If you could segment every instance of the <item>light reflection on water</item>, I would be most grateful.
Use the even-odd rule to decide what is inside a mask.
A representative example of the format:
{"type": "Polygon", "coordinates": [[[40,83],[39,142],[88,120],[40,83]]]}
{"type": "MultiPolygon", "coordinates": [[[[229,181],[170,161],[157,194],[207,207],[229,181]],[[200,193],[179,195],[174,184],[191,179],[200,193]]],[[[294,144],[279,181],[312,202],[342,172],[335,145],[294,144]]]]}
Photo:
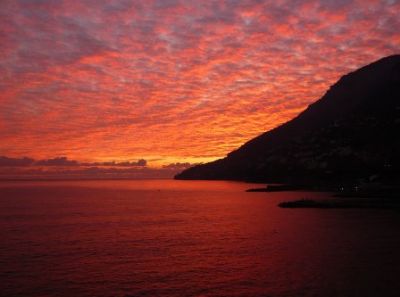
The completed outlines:
{"type": "Polygon", "coordinates": [[[0,182],[0,296],[396,296],[400,287],[400,241],[399,237],[400,213],[389,210],[357,210],[281,209],[275,206],[281,201],[303,198],[324,197],[329,194],[299,192],[263,193],[247,193],[243,191],[256,185],[232,182],[206,181],[139,180],[135,181],[63,181],[41,182],[0,182]]]}

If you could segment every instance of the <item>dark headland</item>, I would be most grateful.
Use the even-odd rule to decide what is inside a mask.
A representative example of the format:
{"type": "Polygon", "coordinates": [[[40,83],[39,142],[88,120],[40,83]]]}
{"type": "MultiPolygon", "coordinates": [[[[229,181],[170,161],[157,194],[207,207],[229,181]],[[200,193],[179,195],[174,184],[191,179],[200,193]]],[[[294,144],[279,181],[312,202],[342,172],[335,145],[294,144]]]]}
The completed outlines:
{"type": "Polygon", "coordinates": [[[383,58],[344,76],[327,91],[324,96],[309,106],[295,118],[276,128],[266,132],[251,140],[221,159],[187,169],[175,176],[176,179],[189,179],[255,181],[269,183],[278,183],[292,186],[301,185],[309,188],[324,189],[335,189],[350,192],[364,188],[389,188],[398,190],[400,183],[400,132],[400,54],[383,58]]]}

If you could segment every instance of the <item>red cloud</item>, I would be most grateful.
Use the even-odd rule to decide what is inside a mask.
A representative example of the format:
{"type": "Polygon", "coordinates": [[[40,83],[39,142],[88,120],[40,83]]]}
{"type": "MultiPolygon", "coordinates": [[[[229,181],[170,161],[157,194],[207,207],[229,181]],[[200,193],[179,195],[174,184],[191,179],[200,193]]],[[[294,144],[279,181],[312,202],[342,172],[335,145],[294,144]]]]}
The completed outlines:
{"type": "Polygon", "coordinates": [[[174,162],[190,158],[190,162],[200,162],[220,157],[249,139],[288,120],[322,95],[325,90],[343,74],[379,58],[399,51],[400,3],[396,1],[285,1],[278,2],[249,0],[229,2],[214,1],[190,2],[157,0],[135,3],[128,1],[98,1],[88,4],[83,1],[5,1],[0,1],[0,120],[1,154],[20,158],[27,155],[39,159],[50,159],[54,156],[67,156],[74,160],[88,160],[92,163],[101,163],[105,160],[121,160],[159,158],[174,162]]]}

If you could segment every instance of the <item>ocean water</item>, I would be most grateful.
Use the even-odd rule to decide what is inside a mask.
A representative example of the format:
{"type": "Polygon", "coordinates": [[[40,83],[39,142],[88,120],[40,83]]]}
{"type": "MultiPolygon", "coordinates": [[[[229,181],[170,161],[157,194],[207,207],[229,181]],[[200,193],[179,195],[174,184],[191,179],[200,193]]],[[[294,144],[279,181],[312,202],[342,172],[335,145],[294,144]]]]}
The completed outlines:
{"type": "Polygon", "coordinates": [[[237,182],[152,180],[116,181],[102,181],[0,182],[0,296],[232,296],[400,296],[400,213],[392,210],[320,209],[279,209],[277,202],[301,198],[328,197],[328,194],[300,192],[262,193],[247,193],[243,190],[256,186],[237,182]]]}

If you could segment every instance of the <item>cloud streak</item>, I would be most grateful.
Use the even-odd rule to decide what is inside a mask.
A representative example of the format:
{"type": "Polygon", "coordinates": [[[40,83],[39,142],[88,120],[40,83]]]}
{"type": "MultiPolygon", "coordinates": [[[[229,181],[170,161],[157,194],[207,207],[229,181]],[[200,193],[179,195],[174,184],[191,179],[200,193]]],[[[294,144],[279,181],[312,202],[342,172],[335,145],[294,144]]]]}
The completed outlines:
{"type": "MultiPolygon", "coordinates": [[[[26,157],[18,158],[12,158],[4,156],[0,156],[0,167],[22,167],[31,166],[46,167],[51,166],[62,167],[66,167],[75,166],[73,167],[82,166],[91,166],[114,167],[146,167],[147,161],[143,159],[136,161],[117,162],[113,161],[107,162],[79,162],[75,160],[70,160],[66,157],[57,157],[50,159],[37,160],[30,158],[26,157]]],[[[179,162],[175,165],[181,165],[179,162]]],[[[188,162],[184,164],[189,164],[188,162]]]]}
{"type": "Polygon", "coordinates": [[[36,160],[28,157],[16,158],[0,156],[0,179],[71,179],[124,178],[170,178],[182,170],[197,164],[185,163],[175,163],[167,164],[159,168],[149,167],[147,161],[143,159],[135,161],[117,162],[113,161],[107,162],[79,162],[74,160],[70,160],[66,157],[57,157],[50,159],[36,160]]]}

